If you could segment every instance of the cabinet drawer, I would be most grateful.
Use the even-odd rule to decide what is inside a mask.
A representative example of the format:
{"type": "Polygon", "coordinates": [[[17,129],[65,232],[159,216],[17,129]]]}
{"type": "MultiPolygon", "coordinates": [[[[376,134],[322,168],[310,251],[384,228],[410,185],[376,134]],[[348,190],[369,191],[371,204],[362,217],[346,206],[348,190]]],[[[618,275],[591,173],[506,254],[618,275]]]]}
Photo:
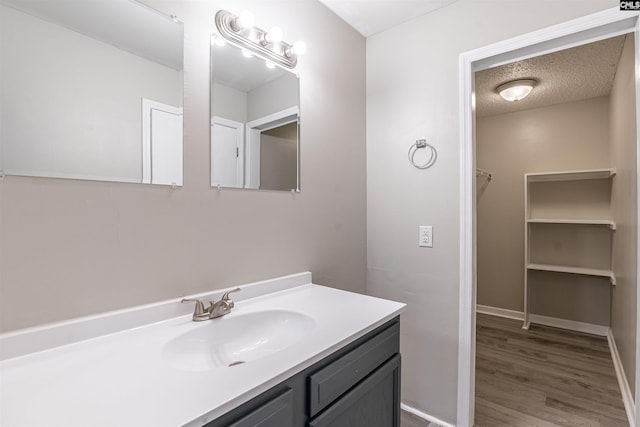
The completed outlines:
{"type": "Polygon", "coordinates": [[[399,389],[400,385],[400,355],[396,355],[337,401],[314,419],[308,422],[307,427],[400,427],[399,389]]]}
{"type": "Polygon", "coordinates": [[[229,425],[229,427],[292,427],[293,423],[293,394],[291,389],[287,389],[286,391],[268,402],[252,411],[239,420],[229,425]]]}
{"type": "Polygon", "coordinates": [[[309,377],[309,416],[312,417],[363,379],[399,351],[399,323],[393,323],[390,327],[322,369],[309,377]]]}

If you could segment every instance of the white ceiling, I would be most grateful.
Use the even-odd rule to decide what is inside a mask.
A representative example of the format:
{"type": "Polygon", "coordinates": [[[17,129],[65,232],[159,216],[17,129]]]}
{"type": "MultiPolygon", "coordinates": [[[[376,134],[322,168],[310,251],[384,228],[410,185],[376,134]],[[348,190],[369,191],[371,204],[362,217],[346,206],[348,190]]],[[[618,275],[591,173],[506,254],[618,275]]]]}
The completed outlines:
{"type": "Polygon", "coordinates": [[[366,37],[383,31],[397,25],[433,11],[450,4],[458,0],[319,0],[346,22],[366,37]]]}
{"type": "Polygon", "coordinates": [[[0,0],[0,5],[5,5],[100,41],[177,70],[183,70],[183,24],[175,22],[169,17],[151,8],[134,1],[94,0],[0,0]]]}
{"type": "Polygon", "coordinates": [[[609,95],[622,50],[625,36],[623,35],[597,42],[532,58],[481,71],[476,73],[476,112],[479,117],[508,113],[609,95]],[[528,97],[516,102],[509,102],[502,99],[496,91],[496,87],[503,83],[517,79],[532,79],[538,82],[528,97]]]}
{"type": "Polygon", "coordinates": [[[212,65],[212,76],[213,82],[236,89],[243,92],[248,92],[269,82],[288,74],[293,74],[279,67],[271,68],[267,68],[265,61],[254,56],[248,58],[243,55],[241,49],[229,43],[219,46],[212,43],[211,51],[212,65]]]}
{"type": "MultiPolygon", "coordinates": [[[[518,111],[602,96],[609,95],[624,42],[624,35],[614,38],[516,62],[476,73],[476,103],[478,116],[488,116],[518,111]],[[515,103],[504,101],[494,89],[501,84],[512,80],[532,77],[539,82],[529,97],[515,103]]],[[[319,0],[365,37],[384,31],[390,28],[453,3],[459,0],[319,0]]]]}

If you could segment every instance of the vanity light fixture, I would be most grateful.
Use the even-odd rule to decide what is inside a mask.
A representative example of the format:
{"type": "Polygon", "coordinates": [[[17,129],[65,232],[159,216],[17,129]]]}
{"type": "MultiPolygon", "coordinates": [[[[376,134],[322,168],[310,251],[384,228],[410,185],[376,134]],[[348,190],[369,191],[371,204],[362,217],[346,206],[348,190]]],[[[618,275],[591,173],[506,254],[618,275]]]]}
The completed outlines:
{"type": "Polygon", "coordinates": [[[228,41],[248,51],[282,67],[292,69],[296,66],[298,56],[303,54],[306,50],[306,43],[299,41],[292,45],[284,41],[282,29],[278,27],[272,27],[268,32],[259,28],[254,26],[254,18],[251,12],[245,11],[237,16],[230,12],[223,10],[219,10],[215,16],[215,24],[220,34],[228,41]]]}
{"type": "Polygon", "coordinates": [[[515,102],[523,99],[528,96],[537,82],[533,79],[521,79],[512,81],[502,84],[495,89],[500,95],[504,99],[511,102],[515,102]]]}

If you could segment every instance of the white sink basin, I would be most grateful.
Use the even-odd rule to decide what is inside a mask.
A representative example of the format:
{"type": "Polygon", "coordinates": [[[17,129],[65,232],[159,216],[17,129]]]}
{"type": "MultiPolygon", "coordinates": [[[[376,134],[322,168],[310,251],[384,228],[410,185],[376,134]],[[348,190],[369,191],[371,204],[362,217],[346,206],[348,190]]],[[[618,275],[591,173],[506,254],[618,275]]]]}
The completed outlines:
{"type": "Polygon", "coordinates": [[[189,371],[203,371],[236,366],[274,354],[302,340],[316,325],[315,320],[309,316],[295,311],[285,310],[267,310],[241,314],[231,314],[215,319],[193,324],[193,329],[173,339],[164,346],[162,353],[164,359],[176,368],[189,371]]]}

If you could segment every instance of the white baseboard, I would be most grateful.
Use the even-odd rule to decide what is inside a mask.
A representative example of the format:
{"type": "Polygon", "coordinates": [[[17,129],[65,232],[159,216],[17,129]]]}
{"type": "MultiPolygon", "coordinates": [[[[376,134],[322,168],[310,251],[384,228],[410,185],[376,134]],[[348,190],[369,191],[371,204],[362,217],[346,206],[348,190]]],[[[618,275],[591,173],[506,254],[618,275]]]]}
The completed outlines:
{"type": "Polygon", "coordinates": [[[455,427],[454,425],[432,416],[405,404],[401,402],[401,409],[406,411],[412,414],[429,422],[435,423],[443,427],[455,427]]]}
{"type": "MultiPolygon", "coordinates": [[[[609,328],[608,326],[599,325],[575,321],[539,315],[531,314],[529,316],[530,323],[534,323],[542,325],[581,332],[606,337],[608,336],[609,328]]],[[[479,313],[518,320],[524,321],[524,313],[519,311],[512,310],[488,306],[482,305],[476,305],[476,312],[479,313]]]]}
{"type": "Polygon", "coordinates": [[[617,348],[614,337],[613,332],[609,329],[607,336],[611,354],[617,378],[621,392],[623,401],[630,426],[636,426],[635,421],[635,412],[636,410],[633,395],[630,389],[617,348]]]}
{"type": "Polygon", "coordinates": [[[479,313],[518,320],[524,321],[524,316],[523,312],[512,310],[494,307],[482,305],[476,305],[476,312],[479,313]]]}
{"type": "Polygon", "coordinates": [[[606,337],[608,336],[609,328],[608,326],[599,325],[563,319],[539,315],[530,314],[529,318],[531,323],[535,323],[548,326],[596,335],[606,337]]]}

